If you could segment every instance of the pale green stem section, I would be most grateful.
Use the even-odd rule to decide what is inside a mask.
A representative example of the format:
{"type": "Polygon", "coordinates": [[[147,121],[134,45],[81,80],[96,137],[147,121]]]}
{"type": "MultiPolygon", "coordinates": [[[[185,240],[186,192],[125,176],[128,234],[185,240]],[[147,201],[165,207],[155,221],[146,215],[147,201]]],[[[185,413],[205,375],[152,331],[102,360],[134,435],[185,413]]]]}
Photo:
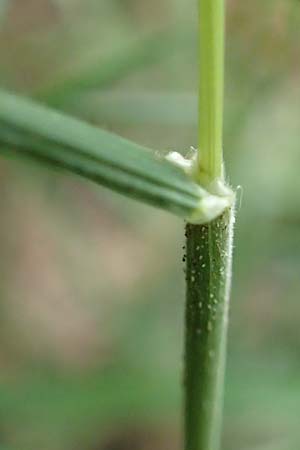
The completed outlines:
{"type": "Polygon", "coordinates": [[[222,177],[222,164],[223,160],[222,149],[223,117],[224,64],[224,0],[199,0],[199,58],[200,70],[199,93],[199,112],[200,116],[199,125],[199,132],[200,170],[204,180],[208,182],[222,177]]]}

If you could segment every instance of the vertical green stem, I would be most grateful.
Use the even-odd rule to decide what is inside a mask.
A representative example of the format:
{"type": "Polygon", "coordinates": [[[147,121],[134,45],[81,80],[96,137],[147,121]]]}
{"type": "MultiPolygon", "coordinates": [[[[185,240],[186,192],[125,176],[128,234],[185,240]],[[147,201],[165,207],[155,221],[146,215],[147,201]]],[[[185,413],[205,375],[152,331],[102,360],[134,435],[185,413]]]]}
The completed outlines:
{"type": "Polygon", "coordinates": [[[209,181],[222,177],[222,142],[223,120],[223,100],[224,76],[224,0],[198,0],[199,4],[199,114],[199,132],[200,170],[209,181]]]}
{"type": "Polygon", "coordinates": [[[186,231],[186,256],[187,260],[186,275],[187,296],[186,311],[185,377],[185,450],[218,450],[220,442],[220,432],[223,403],[223,392],[229,298],[231,271],[231,261],[233,214],[231,210],[227,210],[223,215],[206,225],[195,225],[187,224],[186,231]]]}
{"type": "MultiPolygon", "coordinates": [[[[221,427],[223,403],[223,392],[226,352],[226,343],[231,270],[232,237],[233,231],[233,208],[229,208],[220,217],[205,225],[186,225],[186,284],[187,288],[186,315],[185,370],[185,450],[218,450],[220,446],[221,427]]],[[[223,114],[224,43],[224,0],[199,0],[200,70],[199,101],[199,181],[209,185],[217,179],[223,182],[223,165],[222,142],[223,114]]]]}

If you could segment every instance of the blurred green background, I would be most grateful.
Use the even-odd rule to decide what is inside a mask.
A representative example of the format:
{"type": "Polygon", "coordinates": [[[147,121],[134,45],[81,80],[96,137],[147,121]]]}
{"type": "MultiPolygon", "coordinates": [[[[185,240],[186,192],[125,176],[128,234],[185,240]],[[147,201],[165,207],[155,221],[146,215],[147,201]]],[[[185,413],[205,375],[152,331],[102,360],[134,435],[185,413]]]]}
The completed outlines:
{"type": "MultiPolygon", "coordinates": [[[[0,450],[179,450],[181,446],[181,427],[184,291],[182,253],[184,226],[181,221],[167,214],[131,201],[77,178],[24,163],[0,160],[0,246],[0,322],[0,450]]],[[[230,335],[225,407],[224,450],[300,450],[300,334],[299,330],[300,246],[300,71],[300,3],[295,0],[229,0],[227,19],[225,150],[228,172],[233,186],[239,186],[230,335]]],[[[167,0],[0,0],[1,86],[28,95],[158,150],[186,151],[197,144],[197,1],[167,0]]]]}

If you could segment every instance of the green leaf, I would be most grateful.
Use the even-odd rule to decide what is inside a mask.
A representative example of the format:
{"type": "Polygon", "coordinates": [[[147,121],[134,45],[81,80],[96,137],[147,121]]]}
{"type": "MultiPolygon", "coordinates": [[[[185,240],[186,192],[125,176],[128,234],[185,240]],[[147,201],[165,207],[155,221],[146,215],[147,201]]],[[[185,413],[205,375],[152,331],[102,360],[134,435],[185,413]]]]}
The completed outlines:
{"type": "Polygon", "coordinates": [[[141,39],[133,43],[124,46],[106,57],[102,57],[89,67],[70,74],[64,80],[58,80],[52,85],[40,92],[36,93],[36,98],[41,99],[51,106],[60,107],[74,98],[80,93],[94,89],[102,89],[113,86],[114,84],[136,72],[145,68],[156,64],[173,54],[177,48],[190,38],[188,33],[179,33],[174,29],[164,30],[152,35],[148,35],[141,39]]]}
{"type": "Polygon", "coordinates": [[[72,111],[81,117],[90,118],[95,122],[104,121],[110,121],[115,123],[139,125],[147,124],[163,126],[197,126],[197,96],[192,93],[188,93],[184,92],[180,93],[158,92],[153,91],[149,92],[126,92],[109,90],[104,92],[99,91],[95,91],[84,93],[69,101],[66,110],[72,111]],[[127,107],[130,101],[130,109],[127,107]]]}
{"type": "MultiPolygon", "coordinates": [[[[6,18],[8,7],[8,0],[0,0],[0,25],[1,27],[6,18]]],[[[1,450],[1,447],[0,449],[1,450]]]]}
{"type": "Polygon", "coordinates": [[[28,157],[41,163],[73,172],[126,195],[163,209],[170,211],[192,222],[201,223],[211,220],[222,212],[228,206],[229,198],[211,194],[200,187],[184,169],[144,147],[86,123],[33,102],[0,90],[0,140],[3,155],[14,155],[28,157]]]}

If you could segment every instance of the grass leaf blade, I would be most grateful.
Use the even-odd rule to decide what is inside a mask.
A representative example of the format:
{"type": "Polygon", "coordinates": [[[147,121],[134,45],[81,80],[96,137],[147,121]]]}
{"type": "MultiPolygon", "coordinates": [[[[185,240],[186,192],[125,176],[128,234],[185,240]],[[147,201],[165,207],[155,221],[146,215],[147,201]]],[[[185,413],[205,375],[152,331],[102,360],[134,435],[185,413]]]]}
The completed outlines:
{"type": "Polygon", "coordinates": [[[154,152],[142,146],[100,129],[87,123],[38,104],[34,102],[0,90],[0,143],[3,147],[2,153],[8,155],[25,156],[52,167],[61,168],[80,175],[118,192],[174,213],[184,218],[201,223],[217,216],[227,205],[225,200],[210,194],[193,181],[191,177],[181,168],[163,158],[158,158],[154,152]]]}

